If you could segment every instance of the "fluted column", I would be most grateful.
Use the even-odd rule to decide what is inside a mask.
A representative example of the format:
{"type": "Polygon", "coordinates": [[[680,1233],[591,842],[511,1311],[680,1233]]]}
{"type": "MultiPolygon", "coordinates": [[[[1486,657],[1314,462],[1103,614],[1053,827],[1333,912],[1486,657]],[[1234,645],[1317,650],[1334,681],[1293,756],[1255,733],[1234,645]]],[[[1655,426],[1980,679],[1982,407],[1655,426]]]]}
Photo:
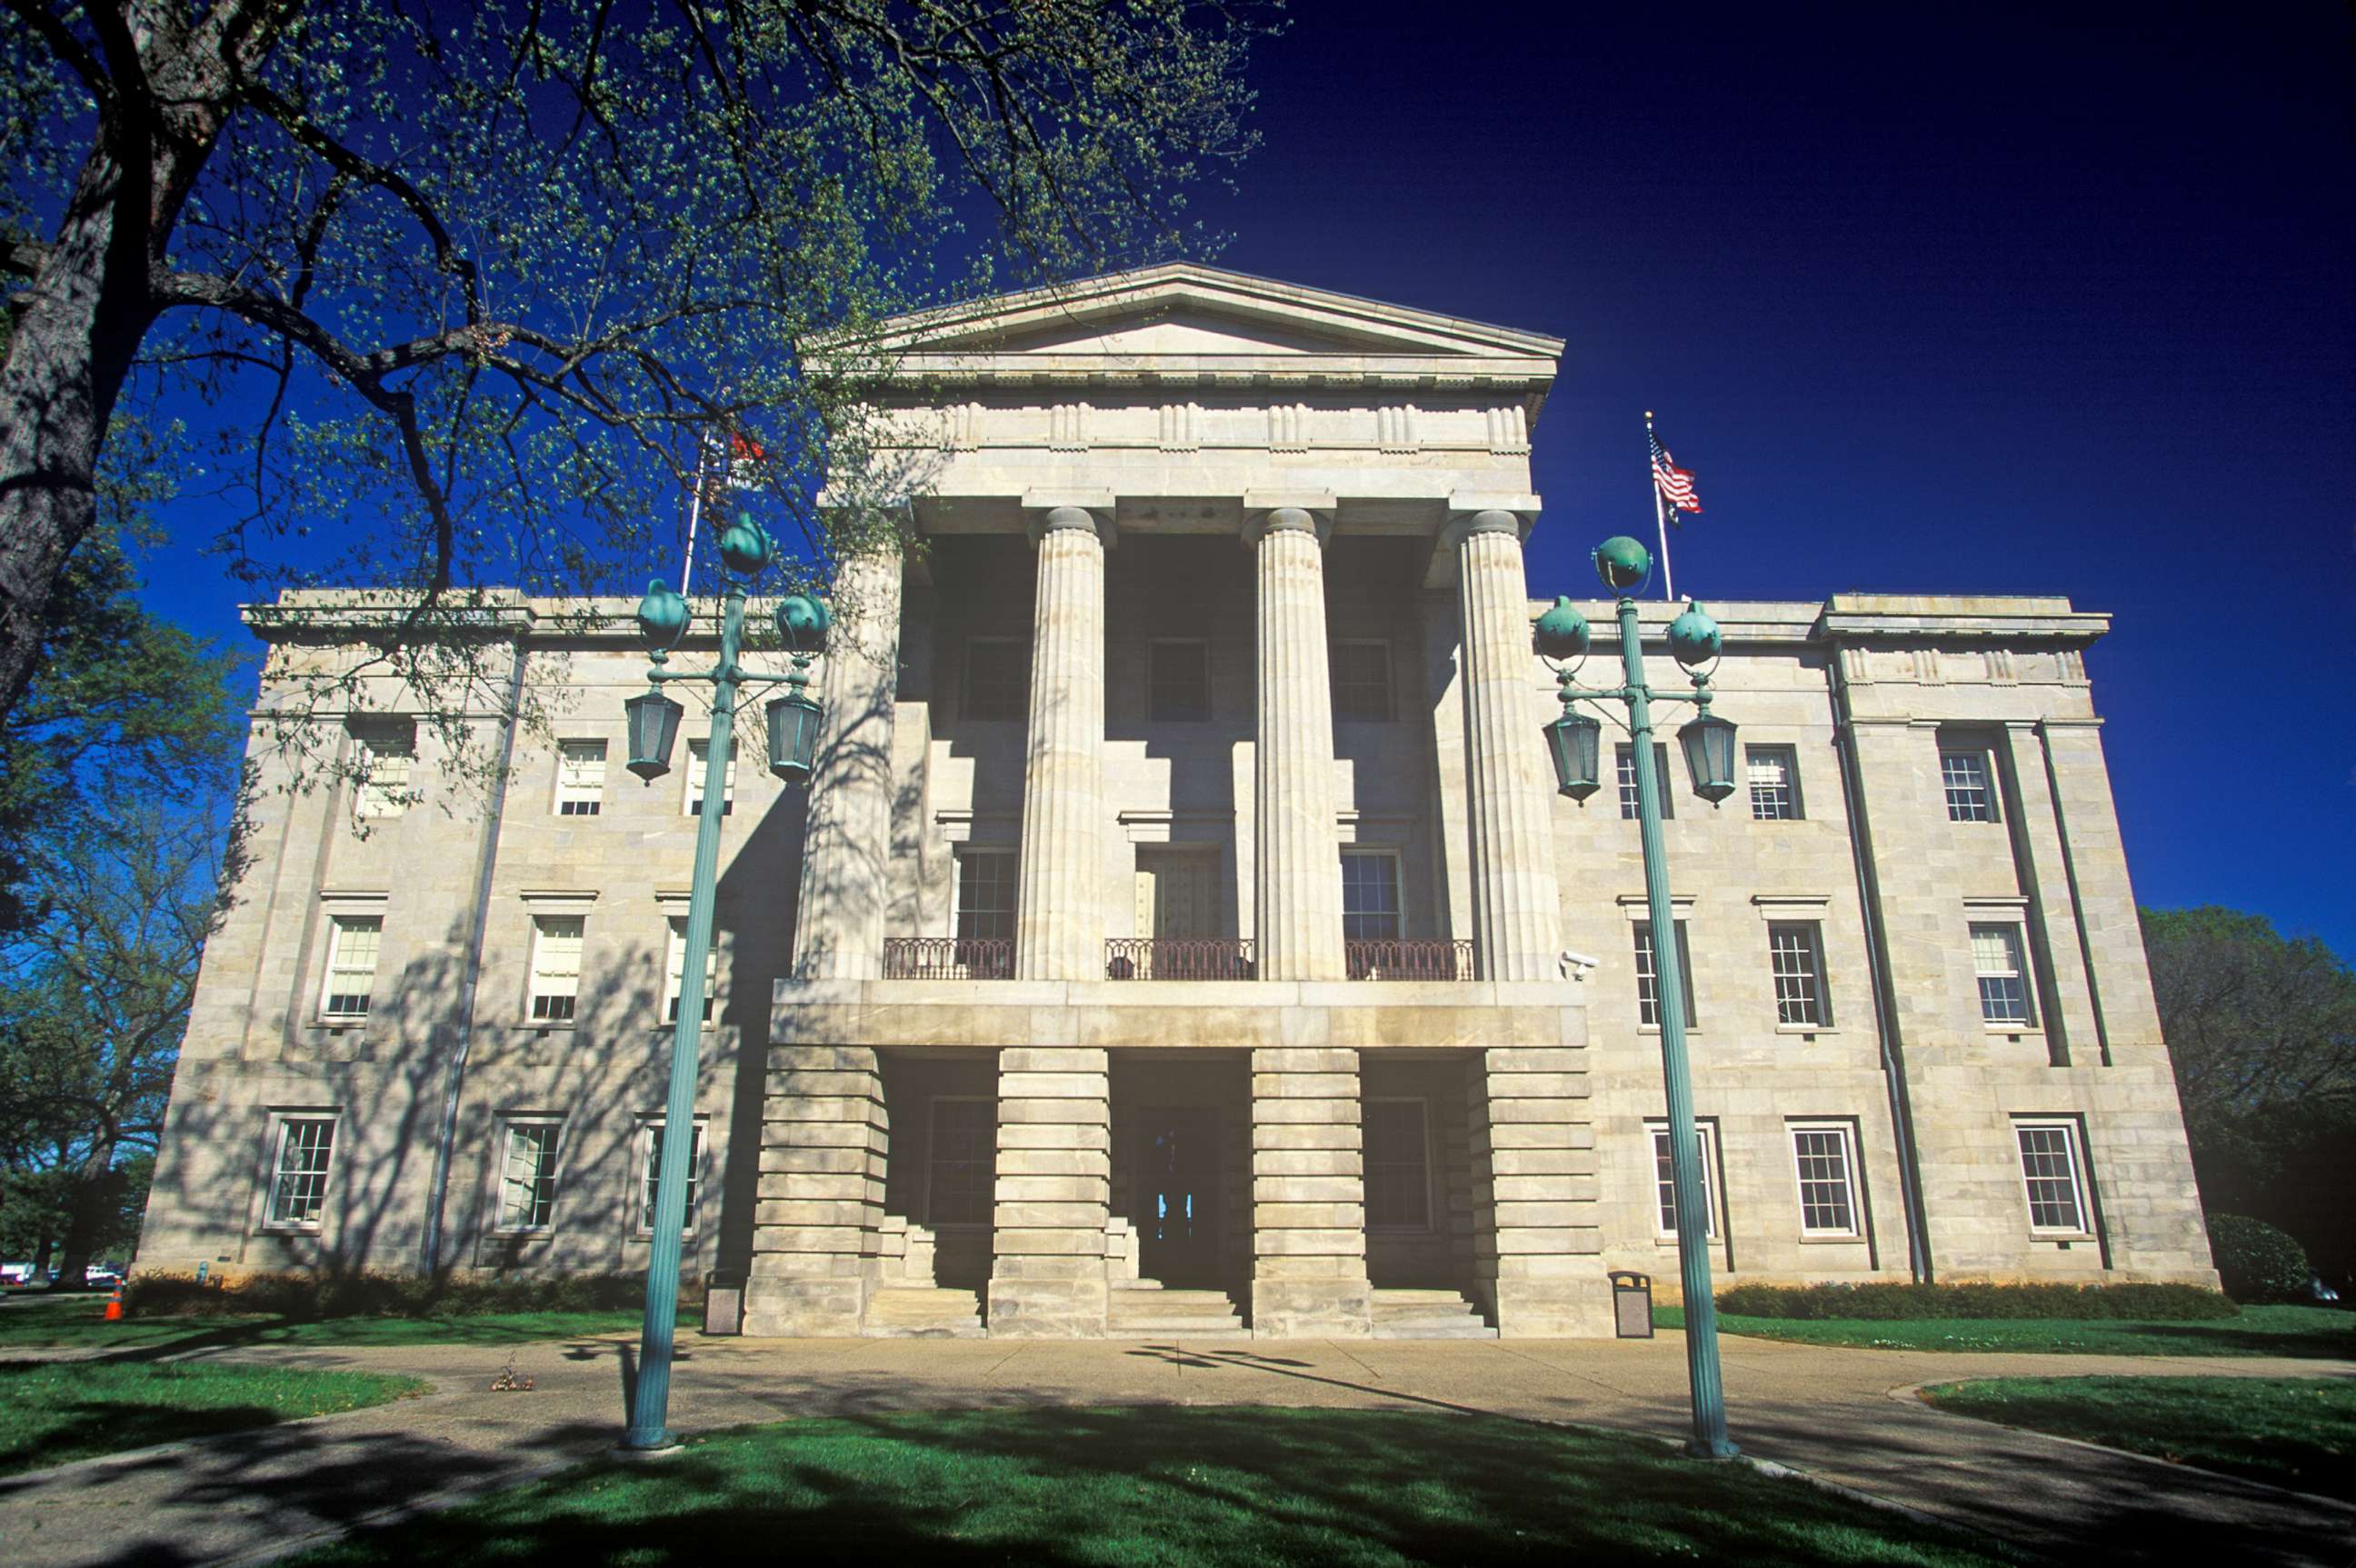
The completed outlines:
{"type": "Polygon", "coordinates": [[[1507,510],[1482,510],[1465,521],[1459,549],[1459,592],[1471,814],[1474,931],[1481,974],[1488,980],[1526,981],[1555,978],[1558,972],[1558,909],[1538,714],[1532,698],[1532,637],[1518,519],[1507,510]]]}
{"type": "MultiPolygon", "coordinates": [[[[871,979],[879,975],[889,892],[888,850],[894,793],[892,775],[903,569],[897,542],[886,549],[851,556],[841,564],[832,597],[841,619],[832,633],[820,673],[821,732],[810,782],[793,973],[804,979],[871,979]]],[[[757,765],[757,751],[744,762],[757,765]]]]}
{"type": "Polygon", "coordinates": [[[1039,537],[1015,956],[1018,978],[1052,980],[1102,978],[1104,960],[1101,763],[1104,733],[1104,545],[1096,519],[1083,507],[1055,507],[1045,513],[1039,537]]]}
{"type": "Polygon", "coordinates": [[[1279,981],[1337,980],[1343,977],[1342,905],[1322,545],[1312,515],[1295,507],[1271,510],[1251,525],[1257,583],[1257,693],[1255,854],[1255,925],[1260,977],[1279,981]]]}

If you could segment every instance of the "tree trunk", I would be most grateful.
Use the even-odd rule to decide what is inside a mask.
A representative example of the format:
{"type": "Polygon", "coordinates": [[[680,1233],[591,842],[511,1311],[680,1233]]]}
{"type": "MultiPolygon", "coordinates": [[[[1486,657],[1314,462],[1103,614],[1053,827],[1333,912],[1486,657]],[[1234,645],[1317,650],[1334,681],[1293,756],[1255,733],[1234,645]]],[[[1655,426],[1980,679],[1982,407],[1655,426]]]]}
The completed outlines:
{"type": "Polygon", "coordinates": [[[112,1165],[116,1145],[112,1137],[102,1138],[84,1160],[72,1193],[69,1223],[63,1244],[57,1289],[85,1289],[85,1272],[106,1236],[120,1193],[121,1180],[112,1165]]]}

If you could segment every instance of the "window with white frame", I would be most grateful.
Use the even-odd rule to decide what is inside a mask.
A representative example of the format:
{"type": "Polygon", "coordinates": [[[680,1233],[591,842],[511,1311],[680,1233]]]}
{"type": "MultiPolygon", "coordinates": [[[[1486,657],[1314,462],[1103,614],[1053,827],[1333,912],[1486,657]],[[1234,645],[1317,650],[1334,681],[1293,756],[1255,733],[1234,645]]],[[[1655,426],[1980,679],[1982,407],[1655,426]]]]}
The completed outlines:
{"type": "Polygon", "coordinates": [[[1847,1122],[1794,1124],[1790,1129],[1804,1237],[1851,1237],[1858,1235],[1860,1206],[1858,1197],[1854,1130],[1847,1122]]]}
{"type": "Polygon", "coordinates": [[[1777,921],[1769,923],[1771,968],[1780,1027],[1827,1027],[1832,1020],[1826,992],[1819,923],[1813,921],[1777,921]]]}
{"type": "MultiPolygon", "coordinates": [[[[1676,1195],[1670,1132],[1665,1125],[1650,1124],[1649,1129],[1655,1165],[1656,1236],[1674,1237],[1676,1231],[1676,1195]]],[[[1709,1122],[1696,1123],[1701,1190],[1699,1195],[1707,1236],[1714,1240],[1719,1235],[1717,1188],[1716,1128],[1709,1122]]]]}
{"type": "Polygon", "coordinates": [[[1387,851],[1344,849],[1341,854],[1344,940],[1395,940],[1402,936],[1402,915],[1398,855],[1387,851]]]}
{"type": "Polygon", "coordinates": [[[1017,889],[1017,852],[1011,850],[965,847],[957,853],[956,936],[961,940],[1010,940],[1014,937],[1017,889]]]}
{"type": "Polygon", "coordinates": [[[1346,639],[1334,642],[1330,651],[1330,677],[1333,719],[1350,722],[1390,722],[1395,716],[1392,675],[1392,650],[1387,640],[1346,639]]]}
{"type": "Polygon", "coordinates": [[[500,1175],[498,1230],[509,1231],[545,1230],[551,1228],[556,1197],[562,1122],[556,1119],[515,1117],[505,1120],[500,1175]]]}
{"type": "Polygon", "coordinates": [[[1795,748],[1789,746],[1753,746],[1746,748],[1746,769],[1752,818],[1761,821],[1797,821],[1802,815],[1797,777],[1795,748]]]}
{"type": "MultiPolygon", "coordinates": [[[[1631,745],[1623,743],[1615,746],[1615,762],[1621,818],[1633,821],[1639,817],[1639,789],[1633,748],[1631,745]]],[[[1655,775],[1662,818],[1674,818],[1675,792],[1671,786],[1667,749],[1665,742],[1654,745],[1655,775]]]]}
{"type": "Polygon", "coordinates": [[[1149,644],[1148,719],[1158,722],[1201,722],[1210,717],[1209,661],[1207,642],[1189,639],[1155,639],[1149,644]]]}
{"type": "Polygon", "coordinates": [[[330,916],[327,965],[321,1008],[324,1018],[348,1020],[364,1018],[370,1010],[374,981],[379,963],[382,920],[380,916],[330,916]]]}
{"type": "Polygon", "coordinates": [[[1981,1012],[1985,1021],[1990,1025],[2019,1028],[2034,1027],[2035,1019],[2033,996],[2020,926],[2010,922],[1973,922],[1969,928],[1981,1012]]]}
{"type": "MultiPolygon", "coordinates": [[[[1650,921],[1637,921],[1632,929],[1641,1027],[1659,1027],[1659,987],[1650,921]]],[[[1679,967],[1683,981],[1684,1021],[1687,1029],[1698,1026],[1694,1001],[1694,972],[1690,954],[1687,922],[1681,919],[1674,921],[1679,967]]]]}
{"type": "Polygon", "coordinates": [[[930,1101],[927,1215],[932,1225],[985,1225],[992,1219],[997,1126],[996,1103],[988,1098],[938,1096],[930,1101]]]}
{"type": "Polygon", "coordinates": [[[607,742],[601,740],[569,740],[560,743],[557,780],[556,812],[562,816],[600,815],[606,768],[607,742]]]}
{"type": "Polygon", "coordinates": [[[1998,821],[1989,754],[1985,747],[1941,747],[1940,767],[1947,813],[1952,822],[1993,823],[1998,821]]]}
{"type": "MultiPolygon", "coordinates": [[[[687,917],[675,916],[669,918],[664,1018],[666,1024],[677,1023],[685,974],[687,917]]],[[[700,1015],[702,1022],[711,1022],[715,993],[718,951],[716,939],[707,949],[704,965],[702,1004],[700,1015]]]]}
{"type": "Polygon", "coordinates": [[[2016,1122],[2015,1125],[2031,1231],[2079,1235],[2092,1233],[2079,1128],[2075,1121],[2016,1122]]]}
{"type": "Polygon", "coordinates": [[[355,800],[355,814],[363,820],[399,817],[412,804],[416,744],[414,724],[382,722],[354,727],[358,787],[355,800]]]}
{"type": "MultiPolygon", "coordinates": [[[[689,746],[684,815],[700,815],[703,802],[709,768],[709,744],[707,740],[690,740],[689,746]]],[[[733,814],[734,787],[738,748],[732,745],[723,786],[722,816],[733,814]]]]}
{"type": "Polygon", "coordinates": [[[534,1022],[570,1022],[575,1017],[585,937],[585,917],[574,915],[546,915],[534,918],[534,939],[531,961],[530,1015],[534,1022]]]}
{"type": "Polygon", "coordinates": [[[273,1130],[271,1187],[265,1216],[271,1227],[315,1230],[319,1228],[333,1154],[337,1118],[332,1114],[285,1114],[277,1118],[273,1130]]]}
{"type": "MultiPolygon", "coordinates": [[[[642,1180],[637,1230],[641,1234],[650,1233],[653,1228],[665,1135],[665,1121],[656,1117],[646,1123],[640,1134],[642,1180]]],[[[700,1167],[705,1127],[701,1118],[691,1124],[687,1163],[682,1233],[692,1233],[695,1225],[700,1187],[700,1167]]]]}
{"type": "Polygon", "coordinates": [[[1029,644],[1017,639],[975,638],[967,641],[961,710],[964,719],[982,721],[1023,721],[1028,715],[1029,644]]]}
{"type": "Polygon", "coordinates": [[[1428,1230],[1430,1226],[1430,1184],[1427,1101],[1420,1098],[1369,1099],[1362,1104],[1363,1167],[1365,1223],[1370,1228],[1428,1230]]]}

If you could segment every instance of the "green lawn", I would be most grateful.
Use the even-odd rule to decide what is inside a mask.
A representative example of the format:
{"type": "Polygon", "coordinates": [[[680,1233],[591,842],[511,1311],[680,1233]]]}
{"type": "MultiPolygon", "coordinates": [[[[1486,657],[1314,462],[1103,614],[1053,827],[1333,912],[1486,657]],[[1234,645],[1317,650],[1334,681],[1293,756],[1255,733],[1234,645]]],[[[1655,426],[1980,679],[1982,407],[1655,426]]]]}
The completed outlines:
{"type": "Polygon", "coordinates": [[[304,1322],[264,1316],[135,1317],[111,1324],[103,1322],[103,1294],[45,1299],[14,1299],[0,1304],[0,1348],[126,1349],[204,1345],[394,1346],[422,1344],[500,1345],[602,1335],[637,1328],[640,1314],[618,1311],[522,1313],[420,1317],[348,1317],[304,1322]]]}
{"type": "Polygon", "coordinates": [[[412,1378],[352,1372],[281,1369],[228,1365],[55,1361],[0,1363],[0,1476],[102,1455],[374,1405],[424,1390],[427,1385],[412,1378]]]}
{"type": "Polygon", "coordinates": [[[1699,1465],[1644,1439],[1438,1412],[1193,1407],[886,1414],[798,1423],[715,1434],[650,1465],[598,1465],[306,1555],[304,1564],[642,1564],[741,1560],[756,1542],[798,1564],[891,1563],[1151,1565],[1155,1568],[1301,1564],[1358,1568],[1412,1563],[1552,1564],[1566,1562],[1767,1562],[1799,1564],[1973,1564],[1999,1563],[1966,1540],[1742,1466],[1699,1465]]]}
{"type": "MultiPolygon", "coordinates": [[[[2356,1314],[2325,1306],[2247,1305],[2233,1319],[2186,1322],[2168,1321],[2032,1319],[1807,1320],[1719,1316],[1721,1333],[1820,1345],[1892,1349],[2226,1357],[2268,1356],[2356,1359],[2356,1314]]],[[[1682,1328],[1682,1308],[1664,1305],[1655,1309],[1657,1326],[1682,1328]]]]}
{"type": "Polygon", "coordinates": [[[1923,1390],[1923,1398],[1942,1410],[2146,1454],[2356,1502],[2356,1381],[2337,1379],[2083,1377],[1978,1380],[1923,1390]]]}

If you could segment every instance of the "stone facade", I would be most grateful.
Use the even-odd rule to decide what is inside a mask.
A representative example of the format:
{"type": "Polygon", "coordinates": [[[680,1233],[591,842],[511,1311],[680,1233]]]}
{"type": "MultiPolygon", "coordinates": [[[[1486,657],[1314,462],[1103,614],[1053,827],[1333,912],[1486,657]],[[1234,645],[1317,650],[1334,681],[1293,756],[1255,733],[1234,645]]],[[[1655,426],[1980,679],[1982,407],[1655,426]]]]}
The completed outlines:
{"type": "MultiPolygon", "coordinates": [[[[1538,728],[1555,714],[1550,675],[1530,651],[1528,440],[1555,373],[1558,340],[1176,264],[903,322],[905,553],[847,562],[815,782],[805,798],[740,756],[723,849],[716,1000],[705,1035],[692,1267],[744,1277],[743,1330],[761,1334],[1608,1334],[1610,1269],[1676,1278],[1663,1216],[1660,1064],[1640,974],[1646,940],[1638,835],[1612,782],[1582,801],[1553,794],[1538,728]]],[[[1665,838],[1692,985],[1691,1046],[1720,1280],[2214,1279],[2140,944],[2083,654],[2108,623],[2060,599],[1839,596],[1820,604],[1713,604],[1727,638],[1715,711],[1738,724],[1751,786],[1715,808],[1696,796],[1672,741],[1665,838]]],[[[667,930],[684,911],[694,778],[626,775],[620,704],[643,680],[624,607],[516,601],[501,613],[519,677],[562,692],[557,750],[524,736],[496,801],[453,800],[420,729],[406,811],[332,789],[262,795],[252,868],[207,958],[140,1256],[140,1268],[627,1269],[642,1263],[645,1175],[664,1076],[667,930]]],[[[291,596],[257,621],[278,671],[341,657],[333,595],[291,596]]],[[[376,721],[326,716],[323,737],[400,752],[376,721]]],[[[1643,606],[1649,639],[1676,607],[1643,606]]]]}

